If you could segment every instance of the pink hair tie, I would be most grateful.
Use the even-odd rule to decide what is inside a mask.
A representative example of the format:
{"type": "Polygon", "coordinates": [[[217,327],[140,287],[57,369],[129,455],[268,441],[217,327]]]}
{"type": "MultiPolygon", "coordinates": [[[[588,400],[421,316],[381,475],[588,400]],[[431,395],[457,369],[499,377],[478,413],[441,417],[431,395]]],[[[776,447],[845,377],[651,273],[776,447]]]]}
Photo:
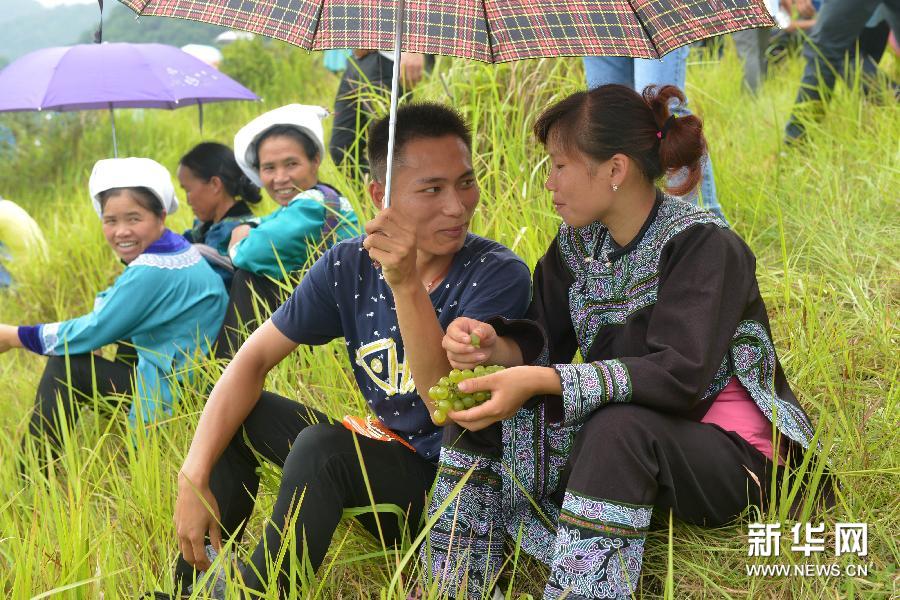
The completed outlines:
{"type": "Polygon", "coordinates": [[[658,139],[662,139],[663,136],[662,131],[657,130],[656,136],[658,139]]]}

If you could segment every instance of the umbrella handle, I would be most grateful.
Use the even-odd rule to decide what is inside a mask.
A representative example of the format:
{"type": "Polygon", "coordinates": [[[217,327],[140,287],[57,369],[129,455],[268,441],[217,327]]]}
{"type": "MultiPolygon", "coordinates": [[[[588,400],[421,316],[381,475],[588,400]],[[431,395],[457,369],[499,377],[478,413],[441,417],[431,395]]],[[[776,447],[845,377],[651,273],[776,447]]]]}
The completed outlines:
{"type": "Polygon", "coordinates": [[[405,18],[405,0],[398,0],[395,15],[395,33],[394,56],[389,123],[389,131],[388,150],[383,208],[389,208],[391,201],[392,176],[395,138],[397,105],[398,101],[401,57],[401,43],[403,32],[403,26],[405,18]]]}

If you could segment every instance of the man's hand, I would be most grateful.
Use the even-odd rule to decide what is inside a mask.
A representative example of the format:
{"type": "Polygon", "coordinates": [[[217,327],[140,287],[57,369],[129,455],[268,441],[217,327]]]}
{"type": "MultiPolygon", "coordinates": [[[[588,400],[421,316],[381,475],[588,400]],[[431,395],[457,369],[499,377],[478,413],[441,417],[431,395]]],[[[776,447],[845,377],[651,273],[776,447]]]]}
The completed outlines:
{"type": "Polygon", "coordinates": [[[559,377],[553,369],[546,367],[521,366],[509,368],[493,374],[461,381],[458,385],[460,391],[469,394],[481,391],[491,391],[491,398],[482,404],[463,411],[450,411],[447,416],[461,426],[471,431],[481,430],[497,422],[510,418],[533,396],[548,393],[559,393],[559,377]]]}
{"type": "Polygon", "coordinates": [[[211,567],[205,551],[205,537],[208,533],[211,544],[217,551],[221,551],[221,534],[219,526],[220,515],[216,500],[207,483],[190,479],[182,471],[179,475],[179,490],[175,508],[174,522],[179,541],[179,546],[184,559],[195,568],[202,571],[211,567]]]}
{"type": "Polygon", "coordinates": [[[395,291],[402,287],[415,285],[422,286],[416,266],[417,252],[415,227],[406,219],[391,207],[381,211],[378,215],[365,225],[366,237],[363,243],[371,258],[381,264],[385,281],[395,291]]]}
{"type": "Polygon", "coordinates": [[[232,231],[230,240],[228,245],[229,249],[248,236],[251,230],[251,226],[244,224],[235,227],[232,231]]]}
{"type": "Polygon", "coordinates": [[[424,73],[425,55],[421,54],[401,52],[400,67],[401,81],[404,87],[409,88],[414,87],[422,78],[424,73]]]}

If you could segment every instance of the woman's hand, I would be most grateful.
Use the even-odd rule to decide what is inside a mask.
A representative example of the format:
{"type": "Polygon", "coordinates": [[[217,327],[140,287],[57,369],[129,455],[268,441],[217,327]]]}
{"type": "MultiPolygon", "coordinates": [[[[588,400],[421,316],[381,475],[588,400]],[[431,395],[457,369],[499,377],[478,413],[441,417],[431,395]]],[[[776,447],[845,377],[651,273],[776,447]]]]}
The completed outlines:
{"type": "Polygon", "coordinates": [[[235,227],[232,231],[230,240],[228,245],[229,249],[248,236],[251,230],[251,226],[244,224],[235,227]]]}
{"type": "Polygon", "coordinates": [[[211,544],[217,551],[221,550],[220,514],[217,502],[207,483],[199,480],[193,481],[181,471],[178,483],[179,490],[175,508],[174,521],[180,549],[185,560],[195,568],[202,571],[208,569],[210,565],[205,549],[205,537],[208,533],[211,544]]]}
{"type": "Polygon", "coordinates": [[[491,361],[496,347],[498,338],[496,332],[492,326],[486,323],[466,317],[457,317],[448,327],[442,341],[442,346],[446,352],[448,360],[453,368],[460,369],[472,369],[479,364],[496,364],[491,361]],[[477,348],[473,343],[473,336],[477,336],[477,348]]]}
{"type": "Polygon", "coordinates": [[[0,354],[1,354],[13,348],[20,348],[22,345],[18,335],[18,328],[12,325],[0,324],[0,354]]]}
{"type": "Polygon", "coordinates": [[[491,391],[491,398],[482,404],[466,410],[449,412],[448,416],[461,426],[472,431],[478,431],[514,415],[525,403],[530,398],[536,395],[552,393],[560,393],[559,377],[553,369],[546,367],[520,366],[506,369],[493,374],[461,381],[458,385],[460,391],[469,394],[481,391],[491,391]]]}

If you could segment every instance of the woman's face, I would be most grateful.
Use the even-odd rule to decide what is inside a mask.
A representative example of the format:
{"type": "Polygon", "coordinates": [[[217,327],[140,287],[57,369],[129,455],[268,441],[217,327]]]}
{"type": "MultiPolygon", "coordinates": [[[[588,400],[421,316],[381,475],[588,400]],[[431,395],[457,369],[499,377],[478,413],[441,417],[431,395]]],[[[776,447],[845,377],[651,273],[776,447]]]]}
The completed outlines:
{"type": "Polygon", "coordinates": [[[189,168],[183,165],[179,165],[176,174],[182,188],[185,192],[187,202],[191,207],[194,213],[200,221],[219,221],[234,203],[234,199],[225,192],[221,181],[218,177],[214,177],[208,181],[201,179],[189,168]]]}
{"type": "Polygon", "coordinates": [[[598,164],[573,147],[563,147],[551,134],[547,144],[550,166],[550,171],[544,186],[552,193],[553,206],[564,221],[570,226],[581,227],[601,219],[613,201],[611,185],[602,164],[598,164]]]}
{"type": "Polygon", "coordinates": [[[317,173],[320,162],[318,159],[310,161],[300,143],[292,138],[284,136],[273,136],[264,139],[258,148],[259,170],[260,178],[270,197],[282,206],[287,205],[297,194],[314,186],[318,180],[317,173]]]}
{"type": "Polygon", "coordinates": [[[133,261],[161,236],[164,230],[165,212],[162,217],[157,217],[154,213],[140,205],[134,198],[129,191],[124,190],[114,196],[110,196],[105,202],[102,213],[102,220],[103,232],[107,242],[121,260],[127,264],[133,261]]]}

